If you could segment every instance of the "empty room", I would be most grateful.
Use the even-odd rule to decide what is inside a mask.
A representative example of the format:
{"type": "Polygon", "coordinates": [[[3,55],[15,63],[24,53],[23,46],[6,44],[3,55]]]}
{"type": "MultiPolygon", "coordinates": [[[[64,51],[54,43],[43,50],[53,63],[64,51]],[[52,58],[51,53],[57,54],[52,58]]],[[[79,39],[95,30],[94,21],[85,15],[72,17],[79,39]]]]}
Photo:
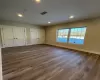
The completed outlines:
{"type": "Polygon", "coordinates": [[[0,0],[0,80],[100,80],[100,0],[0,0]]]}

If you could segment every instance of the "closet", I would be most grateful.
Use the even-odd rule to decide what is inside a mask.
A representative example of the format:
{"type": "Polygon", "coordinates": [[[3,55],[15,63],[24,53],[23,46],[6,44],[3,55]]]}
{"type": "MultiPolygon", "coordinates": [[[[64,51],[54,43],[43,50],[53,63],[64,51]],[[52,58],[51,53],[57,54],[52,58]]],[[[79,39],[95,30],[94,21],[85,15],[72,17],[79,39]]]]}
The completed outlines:
{"type": "Polygon", "coordinates": [[[9,47],[20,46],[24,46],[26,43],[25,35],[26,33],[25,28],[21,27],[10,27],[9,26],[5,27],[1,28],[1,29],[2,43],[3,47],[9,47]]]}
{"type": "Polygon", "coordinates": [[[23,46],[28,45],[43,44],[45,43],[45,30],[42,28],[39,27],[37,28],[32,27],[34,28],[29,27],[31,28],[27,27],[29,28],[22,27],[18,27],[5,25],[0,25],[0,31],[1,29],[0,33],[1,31],[1,35],[0,39],[2,40],[1,44],[2,42],[2,46],[3,48],[8,47],[23,46]]]}
{"type": "Polygon", "coordinates": [[[37,28],[30,28],[31,41],[31,44],[44,44],[45,40],[45,30],[40,28],[39,29],[37,28]]]}

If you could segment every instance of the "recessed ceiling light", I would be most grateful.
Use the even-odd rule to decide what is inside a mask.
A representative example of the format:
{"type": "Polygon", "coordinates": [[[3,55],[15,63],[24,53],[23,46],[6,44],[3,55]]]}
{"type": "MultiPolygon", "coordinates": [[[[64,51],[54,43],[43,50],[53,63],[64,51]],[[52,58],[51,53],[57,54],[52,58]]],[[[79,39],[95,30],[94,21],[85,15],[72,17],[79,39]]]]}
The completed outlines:
{"type": "Polygon", "coordinates": [[[49,25],[51,22],[48,22],[49,25]]]}
{"type": "Polygon", "coordinates": [[[23,15],[19,13],[18,14],[17,13],[18,17],[23,17],[23,15]]]}
{"type": "Polygon", "coordinates": [[[42,1],[40,0],[34,0],[38,3],[40,3],[42,1]]]}
{"type": "Polygon", "coordinates": [[[68,17],[71,19],[75,17],[73,16],[68,17]]]}

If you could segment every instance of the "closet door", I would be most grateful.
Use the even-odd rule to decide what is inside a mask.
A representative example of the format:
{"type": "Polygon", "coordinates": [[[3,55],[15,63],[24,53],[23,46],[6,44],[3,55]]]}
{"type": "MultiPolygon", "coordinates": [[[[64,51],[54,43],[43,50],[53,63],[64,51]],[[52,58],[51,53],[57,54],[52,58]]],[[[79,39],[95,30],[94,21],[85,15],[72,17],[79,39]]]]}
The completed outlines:
{"type": "Polygon", "coordinates": [[[44,44],[45,40],[45,30],[43,29],[38,29],[38,44],[44,44]]]}
{"type": "Polygon", "coordinates": [[[22,46],[26,45],[26,35],[25,37],[26,33],[25,28],[21,27],[14,27],[13,29],[14,41],[14,46],[22,46]]]}
{"type": "Polygon", "coordinates": [[[2,38],[3,47],[13,47],[14,45],[14,41],[13,32],[13,28],[7,27],[6,28],[2,28],[1,30],[2,38]]]}
{"type": "Polygon", "coordinates": [[[38,30],[34,28],[31,28],[30,30],[31,40],[31,44],[38,44],[38,30]]]}

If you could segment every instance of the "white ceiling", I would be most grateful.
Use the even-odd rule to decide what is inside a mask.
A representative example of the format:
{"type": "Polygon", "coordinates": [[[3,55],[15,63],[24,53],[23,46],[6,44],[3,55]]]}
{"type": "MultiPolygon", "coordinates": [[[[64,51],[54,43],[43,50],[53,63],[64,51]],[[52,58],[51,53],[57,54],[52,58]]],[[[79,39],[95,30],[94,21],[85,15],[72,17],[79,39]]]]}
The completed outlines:
{"type": "Polygon", "coordinates": [[[49,20],[51,22],[52,22],[51,24],[61,23],[63,22],[67,22],[76,20],[80,20],[82,19],[95,17],[100,16],[100,0],[41,0],[41,3],[36,3],[35,0],[31,1],[33,0],[0,0],[0,19],[7,20],[23,22],[37,25],[47,25],[49,20]],[[23,13],[24,17],[23,18],[19,18],[17,15],[17,13],[23,13]],[[41,11],[42,12],[47,10],[48,14],[44,15],[40,15],[41,11]],[[73,19],[69,19],[70,14],[71,15],[73,15],[76,17],[73,19]]]}

